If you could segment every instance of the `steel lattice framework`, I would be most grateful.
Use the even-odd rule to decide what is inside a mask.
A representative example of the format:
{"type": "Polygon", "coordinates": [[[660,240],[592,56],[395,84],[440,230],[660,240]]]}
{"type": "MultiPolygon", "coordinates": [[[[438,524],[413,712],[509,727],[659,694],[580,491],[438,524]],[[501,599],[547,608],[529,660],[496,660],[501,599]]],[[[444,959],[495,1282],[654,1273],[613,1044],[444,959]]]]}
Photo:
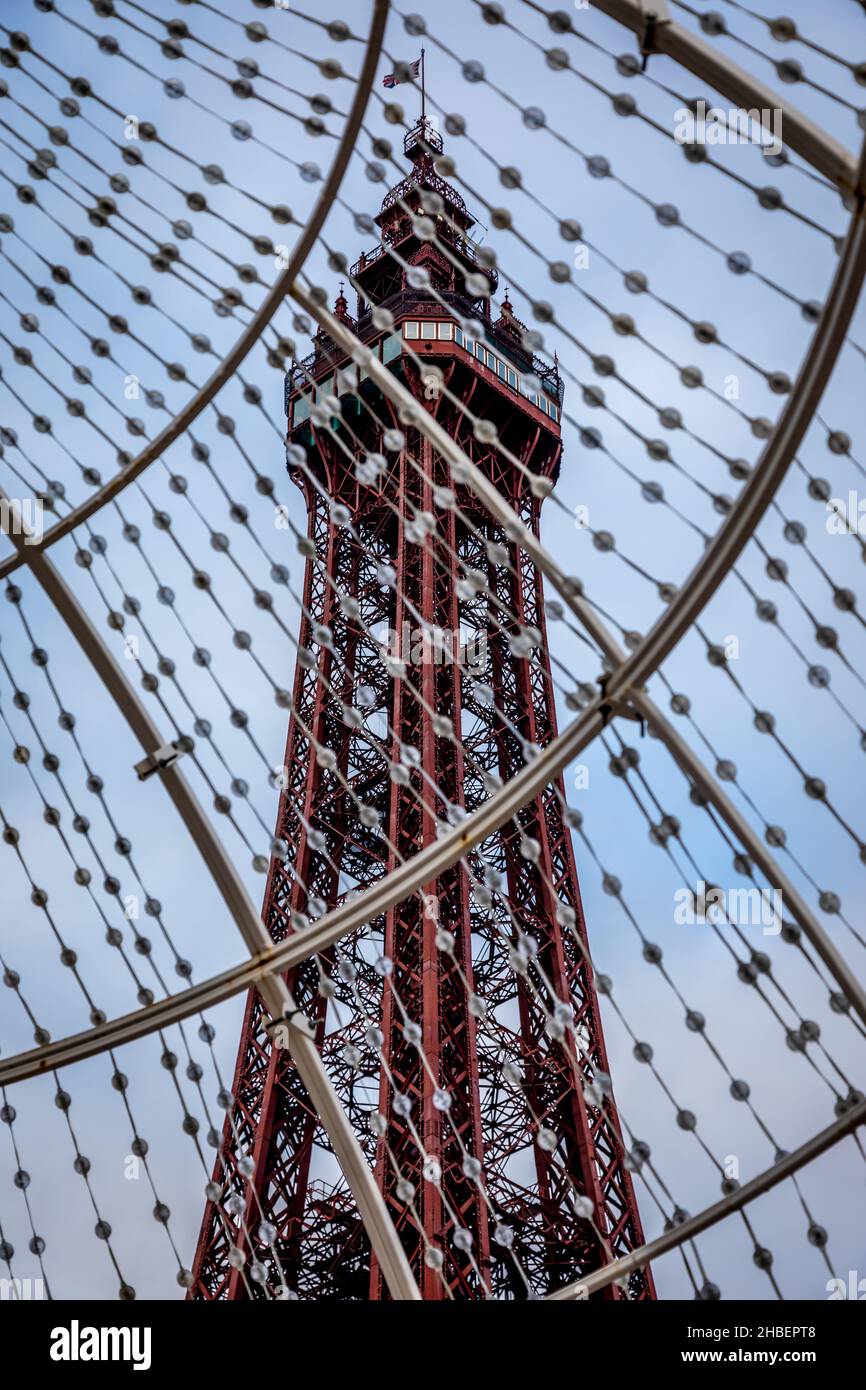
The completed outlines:
{"type": "MultiPolygon", "coordinates": [[[[596,1072],[609,1073],[597,1001],[584,954],[563,925],[562,905],[571,910],[587,943],[576,870],[559,778],[475,850],[472,863],[508,887],[505,905],[479,904],[463,864],[448,868],[369,926],[389,969],[383,983],[356,943],[342,943],[371,1015],[382,1018],[382,1065],[354,1024],[327,1033],[328,1000],[319,993],[316,963],[306,960],[286,980],[299,1008],[314,1019],[326,1056],[348,1046],[367,1048],[360,1069],[378,1088],[378,1112],[390,1117],[374,1153],[377,1178],[425,1298],[519,1295],[523,1287],[508,1249],[492,1238],[493,1223],[518,1217],[514,1251],[536,1288],[550,1293],[596,1268],[604,1256],[592,1224],[575,1213],[574,1198],[589,1196],[613,1252],[625,1256],[643,1241],[613,1098],[589,1108],[582,1093],[596,1072]],[[534,941],[552,1012],[566,1010],[586,1043],[581,1061],[550,1035],[547,1014],[507,958],[521,938],[534,941]],[[500,1077],[504,1062],[519,1070],[529,1106],[515,1105],[500,1077]],[[423,1148],[393,1102],[406,1097],[418,1116],[423,1148]],[[531,1125],[533,1114],[558,1136],[556,1151],[545,1151],[531,1125]],[[481,1027],[471,1008],[475,979],[492,1013],[481,1027]],[[420,1230],[407,1218],[406,1183],[419,1195],[420,1230]],[[439,1165],[441,1181],[425,1182],[424,1163],[439,1165]],[[486,1202],[475,1169],[466,1170],[466,1152],[481,1166],[486,1202]],[[469,1234],[462,1257],[456,1227],[469,1234]]],[[[351,465],[382,449],[384,432],[402,428],[397,411],[372,382],[357,384],[370,408],[345,453],[331,430],[311,425],[304,387],[352,365],[327,334],[319,333],[314,354],[288,381],[289,441],[304,444],[314,473],[294,470],[308,507],[311,554],[307,560],[300,653],[319,647],[318,663],[302,660],[297,667],[277,830],[293,871],[274,861],[262,912],[273,939],[282,940],[313,897],[336,907],[344,879],[365,886],[377,861],[383,874],[436,840],[439,826],[476,810],[487,796],[484,772],[508,783],[524,765],[526,744],[543,747],[557,736],[540,574],[524,550],[477,501],[419,429],[409,429],[381,495],[361,486],[351,465]],[[419,544],[418,517],[433,513],[438,491],[455,489],[458,502],[429,544],[419,544]],[[406,771],[398,780],[372,754],[361,723],[385,727],[392,765],[406,771]],[[358,827],[347,789],[387,828],[392,851],[382,855],[375,828],[358,827]],[[392,661],[417,666],[420,701],[389,670],[392,661]],[[487,580],[481,596],[464,593],[460,563],[487,580]],[[351,516],[351,540],[334,519],[335,504],[351,516]],[[386,659],[369,633],[393,633],[386,659]],[[512,616],[510,631],[494,620],[495,603],[512,616]],[[335,752],[332,766],[316,760],[315,744],[335,752]],[[534,634],[531,652],[518,644],[526,631],[534,634]]],[[[341,292],[335,314],[367,343],[379,341],[370,304],[394,314],[386,352],[396,351],[406,323],[429,348],[430,375],[408,358],[392,358],[404,383],[537,536],[540,506],[524,474],[472,435],[452,395],[486,421],[533,476],[556,480],[562,451],[558,424],[457,346],[442,298],[461,316],[491,312],[465,281],[477,271],[463,235],[473,221],[435,170],[424,121],[405,141],[414,175],[386,196],[379,222],[383,243],[399,253],[402,269],[380,251],[358,262],[359,316],[353,320],[341,292]],[[423,190],[444,194],[452,217],[443,227],[460,269],[416,235],[407,208],[420,213],[423,190]],[[416,264],[430,270],[440,297],[409,291],[416,264]]],[[[282,1269],[306,1297],[380,1297],[388,1294],[342,1180],[325,1190],[314,1178],[314,1151],[328,1145],[292,1064],[268,1038],[257,997],[248,1002],[234,1085],[241,1130],[225,1128],[226,1147],[252,1155],[264,1218],[276,1227],[282,1269]]],[[[244,1297],[238,1271],[228,1265],[229,1235],[211,1206],[204,1216],[192,1297],[244,1297]]],[[[491,333],[517,367],[532,369],[507,299],[491,333]]],[[[357,1115],[358,1070],[343,1065],[337,1089],[347,1113],[357,1115]]],[[[632,1277],[629,1296],[652,1296],[651,1276],[632,1277]]],[[[248,1194],[244,1219],[255,1237],[256,1206],[248,1194]]],[[[551,378],[551,399],[562,402],[562,382],[551,378]]]]}

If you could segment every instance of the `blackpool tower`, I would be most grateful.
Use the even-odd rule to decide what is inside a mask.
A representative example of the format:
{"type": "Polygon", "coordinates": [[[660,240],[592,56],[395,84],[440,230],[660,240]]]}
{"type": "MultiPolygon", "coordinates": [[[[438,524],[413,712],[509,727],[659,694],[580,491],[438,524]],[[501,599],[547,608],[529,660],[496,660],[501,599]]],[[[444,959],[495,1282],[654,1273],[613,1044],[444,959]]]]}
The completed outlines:
{"type": "MultiPolygon", "coordinates": [[[[613,1095],[588,949],[563,783],[554,781],[462,860],[320,958],[307,959],[286,978],[298,1006],[313,1021],[326,1066],[367,1155],[425,1300],[542,1297],[644,1242],[613,1095]]],[[[319,329],[311,356],[294,365],[286,383],[289,473],[304,495],[308,516],[303,608],[276,837],[262,919],[279,941],[410,858],[476,808],[557,734],[541,577],[524,551],[360,366],[319,329]]],[[[441,138],[423,118],[403,142],[412,173],[388,193],[375,221],[380,241],[350,268],[354,314],[341,286],[333,312],[438,422],[536,533],[545,479],[554,482],[561,466],[562,382],[557,370],[533,356],[507,295],[493,308],[498,276],[471,236],[474,221],[458,191],[436,171],[441,138]]],[[[272,1045],[259,997],[247,1002],[229,1113],[200,1234],[190,1298],[267,1298],[286,1289],[303,1299],[367,1300],[389,1296],[362,1220],[288,1052],[272,1045]]],[[[639,1270],[601,1297],[653,1298],[651,1275],[639,1270]]]]}

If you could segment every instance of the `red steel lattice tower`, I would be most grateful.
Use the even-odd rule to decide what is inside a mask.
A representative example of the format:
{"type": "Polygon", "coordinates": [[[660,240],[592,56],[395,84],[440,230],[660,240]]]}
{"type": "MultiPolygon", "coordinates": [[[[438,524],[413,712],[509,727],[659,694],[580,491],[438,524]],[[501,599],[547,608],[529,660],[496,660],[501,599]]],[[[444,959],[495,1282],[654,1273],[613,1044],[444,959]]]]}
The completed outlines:
{"type": "MultiPolygon", "coordinates": [[[[626,1254],[644,1239],[613,1100],[596,993],[579,943],[587,939],[562,785],[548,787],[468,857],[320,960],[308,960],[287,978],[298,1005],[315,1023],[326,1064],[369,1158],[425,1298],[524,1297],[553,1291],[598,1266],[605,1256],[582,1199],[588,1198],[612,1254],[626,1254]]],[[[525,554],[366,375],[320,329],[312,355],[294,368],[286,383],[290,474],[303,490],[309,516],[301,630],[277,830],[287,854],[272,860],[262,915],[273,939],[280,940],[412,855],[476,807],[557,733],[541,578],[525,554]]],[[[533,358],[506,295],[494,319],[495,271],[470,237],[473,221],[461,197],[435,170],[441,139],[424,118],[403,144],[413,173],[388,193],[376,222],[381,242],[351,268],[359,299],[354,318],[341,289],[333,312],[385,363],[505,496],[526,525],[538,531],[540,501],[522,472],[505,461],[473,420],[491,421],[499,439],[534,475],[554,480],[560,470],[562,385],[557,371],[533,358]]],[[[233,1089],[235,1103],[214,1174],[223,1201],[207,1203],[194,1265],[193,1299],[263,1297],[285,1285],[301,1298],[376,1299],[388,1296],[356,1207],[288,1054],[271,1045],[257,994],[248,999],[233,1089]],[[233,1264],[233,1245],[254,1249],[242,1271],[233,1264]]],[[[629,1280],[628,1297],[653,1298],[651,1275],[638,1272],[629,1280]]]]}

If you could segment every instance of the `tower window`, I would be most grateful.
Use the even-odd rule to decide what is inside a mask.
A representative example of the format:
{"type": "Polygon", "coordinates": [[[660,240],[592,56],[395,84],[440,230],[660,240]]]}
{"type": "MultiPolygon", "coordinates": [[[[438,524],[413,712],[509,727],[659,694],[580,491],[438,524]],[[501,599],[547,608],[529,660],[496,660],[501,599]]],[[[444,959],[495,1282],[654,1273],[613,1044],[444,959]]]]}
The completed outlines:
{"type": "Polygon", "coordinates": [[[449,322],[440,322],[438,325],[438,337],[441,339],[445,339],[449,340],[453,338],[454,334],[454,325],[449,322]]]}
{"type": "Polygon", "coordinates": [[[421,323],[421,338],[425,340],[436,339],[436,323],[432,321],[425,321],[421,323]]]}
{"type": "MultiPolygon", "coordinates": [[[[383,340],[382,363],[389,363],[401,354],[402,350],[400,335],[395,334],[390,334],[383,340]]],[[[413,325],[417,329],[418,325],[413,325]]]]}
{"type": "Polygon", "coordinates": [[[408,339],[417,339],[419,336],[419,325],[417,321],[408,321],[403,324],[404,336],[408,339]]]}
{"type": "Polygon", "coordinates": [[[507,381],[509,386],[513,389],[518,390],[518,379],[517,374],[514,370],[509,368],[507,371],[507,381]]]}

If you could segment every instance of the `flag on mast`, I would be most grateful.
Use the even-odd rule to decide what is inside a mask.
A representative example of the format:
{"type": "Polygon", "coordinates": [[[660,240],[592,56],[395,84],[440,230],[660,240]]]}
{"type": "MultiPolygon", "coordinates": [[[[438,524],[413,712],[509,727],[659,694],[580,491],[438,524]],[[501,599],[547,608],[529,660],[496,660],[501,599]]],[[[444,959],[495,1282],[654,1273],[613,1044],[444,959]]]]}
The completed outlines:
{"type": "Polygon", "coordinates": [[[384,76],[382,80],[384,86],[390,89],[399,84],[413,81],[420,76],[422,59],[420,58],[408,64],[404,63],[398,64],[394,72],[384,76]]]}

